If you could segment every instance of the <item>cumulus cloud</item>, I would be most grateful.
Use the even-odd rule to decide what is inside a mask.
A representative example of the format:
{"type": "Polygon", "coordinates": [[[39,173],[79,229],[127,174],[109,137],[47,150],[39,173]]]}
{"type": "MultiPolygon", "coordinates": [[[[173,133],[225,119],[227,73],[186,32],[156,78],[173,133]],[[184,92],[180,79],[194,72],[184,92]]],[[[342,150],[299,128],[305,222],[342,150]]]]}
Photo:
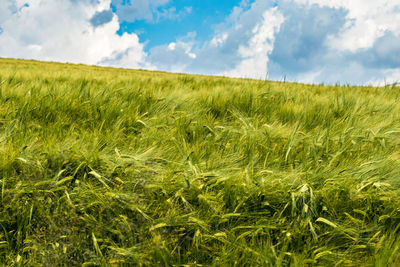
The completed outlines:
{"type": "Polygon", "coordinates": [[[156,23],[163,19],[178,20],[183,17],[189,15],[192,11],[192,7],[188,6],[185,7],[181,10],[177,10],[175,6],[169,7],[165,6],[172,1],[168,0],[112,0],[111,3],[112,10],[116,13],[120,20],[121,21],[130,22],[134,22],[138,20],[144,20],[151,23],[156,23]]]}
{"type": "Polygon", "coordinates": [[[179,10],[172,6],[173,2],[168,0],[3,0],[0,3],[0,56],[6,57],[27,58],[67,62],[106,65],[121,67],[158,69],[169,71],[242,77],[280,80],[284,78],[294,81],[316,83],[340,83],[361,84],[370,83],[377,84],[399,82],[400,78],[400,2],[396,0],[351,0],[278,0],[274,1],[256,0],[244,0],[233,9],[228,17],[221,23],[213,26],[213,35],[206,41],[201,42],[194,31],[165,44],[150,48],[146,54],[144,45],[136,34],[116,34],[121,23],[143,20],[149,23],[156,23],[163,19],[178,19],[193,12],[190,7],[179,10]]]}
{"type": "Polygon", "coordinates": [[[189,65],[196,62],[197,56],[193,51],[194,40],[196,36],[196,32],[192,32],[183,37],[179,38],[176,42],[172,42],[166,45],[157,46],[152,49],[149,58],[148,58],[150,62],[155,65],[158,69],[163,70],[175,72],[189,72],[189,65]]]}
{"type": "MultiPolygon", "coordinates": [[[[308,16],[317,17],[325,8],[330,14],[326,18],[331,17],[331,30],[327,29],[319,39],[322,44],[318,49],[304,49],[312,52],[308,57],[305,53],[301,53],[305,61],[309,63],[308,68],[304,65],[296,68],[296,64],[285,64],[285,60],[276,56],[280,51],[282,46],[276,43],[276,53],[272,52],[269,68],[276,78],[280,75],[289,75],[293,80],[304,81],[305,69],[309,76],[313,76],[313,82],[317,82],[361,84],[370,83],[377,84],[398,82],[400,78],[398,75],[400,67],[399,63],[400,29],[400,2],[393,0],[384,0],[380,1],[362,0],[347,1],[341,0],[293,0],[293,4],[299,11],[310,12],[313,8],[320,11],[312,12],[308,16]],[[295,67],[290,70],[290,66],[295,67]]],[[[296,25],[302,25],[314,34],[313,25],[320,27],[321,23],[308,23],[300,18],[296,25]]],[[[291,12],[285,4],[282,8],[285,17],[295,17],[295,13],[291,12]]],[[[277,40],[282,36],[291,36],[282,31],[278,34],[277,40]]],[[[303,32],[302,36],[308,37],[303,32]]],[[[289,56],[285,58],[296,58],[289,56]]]]}
{"type": "Polygon", "coordinates": [[[110,22],[113,18],[114,16],[114,12],[113,14],[112,10],[105,10],[101,11],[98,11],[94,14],[90,20],[91,23],[95,28],[110,22]]]}
{"type": "Polygon", "coordinates": [[[178,70],[184,72],[219,75],[254,78],[265,78],[268,55],[273,46],[274,33],[278,30],[283,18],[273,5],[265,1],[257,1],[250,5],[248,1],[243,1],[239,6],[235,7],[223,23],[215,26],[215,35],[208,41],[204,43],[200,43],[196,41],[195,37],[181,39],[176,43],[180,49],[171,50],[165,45],[155,47],[150,50],[150,61],[163,70],[172,71],[178,70]],[[197,56],[195,57],[190,57],[188,51],[197,56]]]}
{"type": "Polygon", "coordinates": [[[158,22],[163,19],[175,20],[179,20],[186,16],[190,15],[192,12],[192,7],[188,6],[187,7],[183,7],[183,9],[178,11],[175,7],[166,8],[162,9],[155,14],[157,14],[157,18],[156,21],[158,22]]]}
{"type": "Polygon", "coordinates": [[[349,57],[353,57],[357,61],[362,63],[365,67],[372,68],[376,68],[393,69],[400,68],[400,33],[396,35],[392,32],[386,32],[383,36],[376,39],[371,47],[365,49],[361,49],[354,53],[347,53],[349,57]]]}
{"type": "Polygon", "coordinates": [[[377,38],[381,37],[387,32],[400,32],[400,2],[396,0],[382,0],[378,1],[368,0],[354,0],[350,1],[344,0],[296,0],[297,2],[311,4],[316,4],[337,9],[342,8],[346,9],[348,12],[346,18],[346,24],[342,31],[331,39],[333,48],[344,50],[355,51],[361,48],[367,48],[372,46],[377,38]]]}
{"type": "Polygon", "coordinates": [[[308,71],[320,62],[328,62],[332,59],[327,58],[327,46],[328,48],[327,38],[339,32],[345,23],[345,19],[346,11],[341,9],[336,9],[325,7],[320,7],[316,5],[307,6],[295,4],[281,6],[279,10],[284,14],[285,20],[281,27],[279,32],[276,36],[274,48],[270,56],[272,63],[279,67],[278,71],[284,71],[289,74],[296,73],[300,70],[304,71],[308,71]]]}
{"type": "Polygon", "coordinates": [[[255,27],[251,30],[253,35],[247,43],[243,45],[239,45],[238,54],[242,59],[240,62],[234,69],[222,72],[222,75],[234,77],[243,77],[261,79],[266,78],[267,70],[267,64],[269,60],[269,54],[273,51],[276,32],[279,32],[280,26],[283,23],[284,19],[281,13],[275,8],[271,8],[263,13],[263,17],[261,22],[255,25],[255,27]]]}
{"type": "Polygon", "coordinates": [[[400,60],[400,2],[393,0],[374,1],[370,0],[284,0],[272,1],[256,0],[252,2],[244,1],[233,9],[230,16],[222,23],[216,26],[214,35],[209,41],[201,43],[193,39],[188,42],[183,41],[177,42],[177,49],[170,50],[167,44],[150,49],[150,59],[164,70],[209,74],[216,74],[237,77],[263,78],[267,76],[276,80],[284,79],[303,82],[324,83],[360,84],[371,83],[378,84],[385,80],[387,83],[399,81],[400,60]],[[195,54],[196,58],[187,57],[188,46],[191,53],[195,54]]]}
{"type": "Polygon", "coordinates": [[[169,2],[169,0],[132,0],[128,1],[124,0],[112,0],[111,3],[114,10],[117,15],[121,21],[133,22],[136,20],[141,20],[154,21],[154,15],[159,7],[163,6],[169,2]]]}
{"type": "Polygon", "coordinates": [[[104,0],[94,1],[90,0],[74,1],[50,0],[27,0],[23,2],[19,0],[7,0],[1,4],[1,25],[3,32],[0,36],[0,56],[7,57],[24,58],[90,64],[105,64],[132,68],[151,67],[145,60],[146,54],[143,50],[143,45],[139,41],[138,36],[134,34],[124,34],[120,36],[115,33],[119,27],[118,17],[108,12],[110,1],[104,0]]]}

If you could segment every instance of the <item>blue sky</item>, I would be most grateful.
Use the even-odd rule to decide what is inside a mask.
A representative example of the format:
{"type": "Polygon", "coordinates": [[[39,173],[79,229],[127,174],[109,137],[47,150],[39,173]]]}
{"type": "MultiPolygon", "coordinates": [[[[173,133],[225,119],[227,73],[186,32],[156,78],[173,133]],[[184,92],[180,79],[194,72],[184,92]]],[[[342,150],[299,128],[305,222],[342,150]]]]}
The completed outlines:
{"type": "Polygon", "coordinates": [[[230,1],[190,0],[1,0],[0,5],[0,57],[11,57],[143,69],[261,79],[286,80],[309,83],[348,84],[380,84],[400,82],[400,0],[234,0],[230,1]]]}
{"type": "MultiPolygon", "coordinates": [[[[144,42],[147,42],[146,49],[149,49],[155,46],[176,41],[177,37],[186,35],[190,32],[196,32],[197,41],[203,42],[212,37],[214,27],[222,22],[230,13],[235,6],[239,5],[240,1],[230,0],[223,0],[219,1],[211,0],[176,0],[167,2],[165,5],[158,7],[152,19],[129,20],[129,17],[121,21],[118,33],[121,34],[125,32],[130,33],[137,33],[144,42]],[[158,11],[161,14],[169,13],[171,17],[158,15],[158,11]]],[[[111,3],[112,12],[118,13],[116,6],[111,3]]],[[[124,6],[132,5],[132,2],[125,1],[124,6]]]]}

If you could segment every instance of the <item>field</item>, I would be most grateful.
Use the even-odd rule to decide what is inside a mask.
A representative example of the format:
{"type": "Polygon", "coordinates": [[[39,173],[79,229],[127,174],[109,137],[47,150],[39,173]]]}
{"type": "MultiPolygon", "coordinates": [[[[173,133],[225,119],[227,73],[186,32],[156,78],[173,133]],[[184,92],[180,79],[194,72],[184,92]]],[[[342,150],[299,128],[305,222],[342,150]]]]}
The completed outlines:
{"type": "Polygon", "coordinates": [[[395,86],[375,87],[328,86],[201,76],[6,59],[0,59],[0,262],[7,266],[132,266],[347,266],[400,266],[400,88],[395,86]]]}

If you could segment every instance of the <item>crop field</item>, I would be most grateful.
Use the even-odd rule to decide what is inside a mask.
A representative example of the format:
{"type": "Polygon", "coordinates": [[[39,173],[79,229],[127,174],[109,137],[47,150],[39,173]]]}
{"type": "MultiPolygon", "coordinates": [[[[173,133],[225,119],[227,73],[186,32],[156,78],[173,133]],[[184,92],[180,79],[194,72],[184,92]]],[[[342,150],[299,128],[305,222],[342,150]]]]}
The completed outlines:
{"type": "Polygon", "coordinates": [[[202,76],[7,59],[0,59],[0,260],[4,266],[316,266],[400,266],[400,88],[395,86],[375,87],[327,86],[202,76]]]}

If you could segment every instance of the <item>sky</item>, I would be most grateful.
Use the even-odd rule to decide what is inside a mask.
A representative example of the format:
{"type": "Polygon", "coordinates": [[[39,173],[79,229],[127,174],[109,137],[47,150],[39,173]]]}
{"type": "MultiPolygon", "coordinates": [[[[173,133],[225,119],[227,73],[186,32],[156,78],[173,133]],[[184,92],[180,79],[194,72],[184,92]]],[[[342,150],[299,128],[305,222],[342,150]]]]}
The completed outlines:
{"type": "Polygon", "coordinates": [[[280,80],[321,84],[382,85],[400,82],[400,0],[394,0],[200,0],[10,0],[0,0],[0,57],[30,59],[129,68],[259,79],[280,80]]]}

